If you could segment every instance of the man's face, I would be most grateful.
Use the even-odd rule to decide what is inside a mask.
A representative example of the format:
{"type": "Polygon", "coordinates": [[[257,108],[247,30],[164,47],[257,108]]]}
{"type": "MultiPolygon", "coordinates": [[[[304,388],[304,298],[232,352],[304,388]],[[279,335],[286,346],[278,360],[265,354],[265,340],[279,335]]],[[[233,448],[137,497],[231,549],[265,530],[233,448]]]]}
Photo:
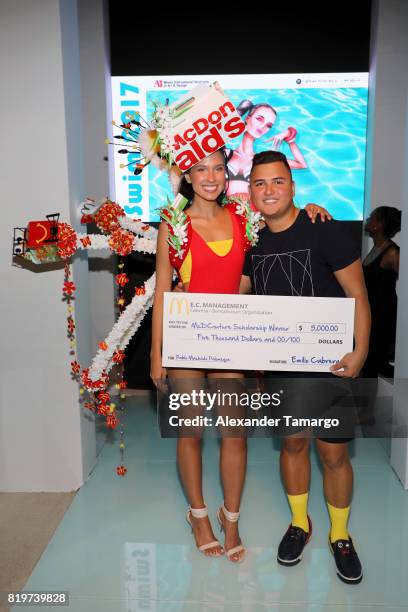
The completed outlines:
{"type": "Polygon", "coordinates": [[[279,218],[283,216],[290,210],[293,205],[293,199],[295,192],[295,185],[291,178],[290,172],[286,167],[284,163],[279,161],[255,166],[250,177],[250,193],[252,202],[265,218],[279,218]]]}

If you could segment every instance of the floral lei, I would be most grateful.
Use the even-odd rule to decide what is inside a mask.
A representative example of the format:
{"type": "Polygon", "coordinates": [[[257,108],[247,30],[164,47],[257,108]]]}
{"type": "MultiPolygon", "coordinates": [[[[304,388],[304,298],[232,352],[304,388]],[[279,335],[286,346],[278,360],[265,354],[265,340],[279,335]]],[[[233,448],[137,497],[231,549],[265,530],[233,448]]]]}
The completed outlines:
{"type": "MultiPolygon", "coordinates": [[[[173,203],[168,202],[167,206],[160,209],[160,216],[167,224],[169,228],[168,244],[169,246],[169,256],[171,264],[177,269],[180,267],[188,251],[189,245],[191,241],[191,220],[183,210],[189,201],[179,194],[175,199],[173,203]]],[[[232,198],[224,198],[222,206],[233,210],[240,220],[243,229],[244,239],[244,248],[245,252],[257,243],[259,229],[260,213],[251,210],[249,202],[239,197],[232,198]]]]}

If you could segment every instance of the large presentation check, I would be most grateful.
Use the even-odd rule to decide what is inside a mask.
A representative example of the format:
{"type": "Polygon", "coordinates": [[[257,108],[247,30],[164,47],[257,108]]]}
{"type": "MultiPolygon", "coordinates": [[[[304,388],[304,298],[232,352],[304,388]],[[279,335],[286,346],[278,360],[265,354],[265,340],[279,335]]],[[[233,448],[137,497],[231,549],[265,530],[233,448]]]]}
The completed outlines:
{"type": "Polygon", "coordinates": [[[165,293],[163,317],[163,367],[214,369],[305,371],[325,372],[345,354],[353,350],[354,298],[331,298],[237,295],[186,293],[165,293]]]}

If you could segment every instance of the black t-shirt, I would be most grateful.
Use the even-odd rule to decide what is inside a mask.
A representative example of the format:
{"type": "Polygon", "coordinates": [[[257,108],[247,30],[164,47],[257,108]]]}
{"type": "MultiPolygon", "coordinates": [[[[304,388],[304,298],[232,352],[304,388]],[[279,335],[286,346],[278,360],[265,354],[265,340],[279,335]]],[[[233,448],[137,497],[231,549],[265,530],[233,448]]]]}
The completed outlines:
{"type": "Polygon", "coordinates": [[[344,293],[333,272],[343,269],[359,258],[359,252],[348,230],[340,221],[327,221],[323,223],[318,219],[313,225],[304,209],[300,211],[295,221],[287,230],[272,233],[266,225],[260,232],[258,243],[246,255],[243,274],[250,277],[253,293],[261,295],[308,296],[323,297],[344,297],[344,293]]]}

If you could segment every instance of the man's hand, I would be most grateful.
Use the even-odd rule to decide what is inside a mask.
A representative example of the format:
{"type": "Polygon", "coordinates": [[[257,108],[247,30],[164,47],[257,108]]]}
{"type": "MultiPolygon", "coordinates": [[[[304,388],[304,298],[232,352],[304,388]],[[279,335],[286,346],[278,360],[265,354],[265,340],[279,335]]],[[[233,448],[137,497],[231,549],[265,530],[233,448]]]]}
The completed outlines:
{"type": "Polygon", "coordinates": [[[182,281],[179,281],[172,290],[172,292],[177,292],[175,293],[184,292],[183,284],[182,281]]]}
{"type": "Polygon", "coordinates": [[[308,203],[305,207],[306,211],[313,224],[315,223],[317,216],[320,215],[321,222],[325,222],[327,218],[327,220],[331,220],[334,218],[330,214],[325,208],[313,203],[308,203]]]}
{"type": "Polygon", "coordinates": [[[336,376],[341,377],[356,378],[359,374],[362,368],[366,358],[366,355],[362,355],[354,351],[345,355],[344,355],[342,359],[337,362],[337,363],[330,367],[330,371],[336,376]]]}

